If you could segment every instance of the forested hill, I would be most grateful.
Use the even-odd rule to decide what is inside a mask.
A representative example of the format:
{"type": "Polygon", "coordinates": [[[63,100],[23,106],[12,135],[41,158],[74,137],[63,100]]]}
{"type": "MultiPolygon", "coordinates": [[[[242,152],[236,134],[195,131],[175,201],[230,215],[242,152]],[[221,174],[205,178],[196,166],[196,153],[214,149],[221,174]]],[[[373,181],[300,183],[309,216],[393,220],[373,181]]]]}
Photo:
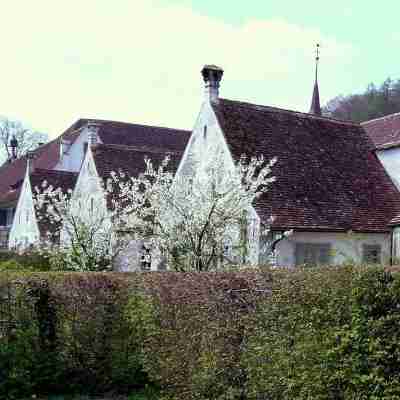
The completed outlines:
{"type": "Polygon", "coordinates": [[[379,87],[372,83],[368,85],[364,93],[358,94],[353,94],[346,96],[340,95],[332,99],[323,107],[322,111],[324,115],[344,120],[350,120],[354,122],[361,122],[385,116],[393,113],[400,112],[400,79],[396,80],[392,80],[388,77],[379,87]]]}

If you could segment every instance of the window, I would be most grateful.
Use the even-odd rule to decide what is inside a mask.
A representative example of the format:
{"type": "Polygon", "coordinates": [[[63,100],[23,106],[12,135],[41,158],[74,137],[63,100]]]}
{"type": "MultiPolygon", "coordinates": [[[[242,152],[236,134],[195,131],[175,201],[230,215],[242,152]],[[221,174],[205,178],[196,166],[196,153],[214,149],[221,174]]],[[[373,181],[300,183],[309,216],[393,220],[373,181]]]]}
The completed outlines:
{"type": "Polygon", "coordinates": [[[328,243],[296,243],[295,252],[295,261],[296,265],[328,265],[331,261],[331,245],[328,243]]]}
{"type": "Polygon", "coordinates": [[[1,209],[0,212],[0,226],[5,226],[7,223],[7,210],[1,209]]]}
{"type": "Polygon", "coordinates": [[[370,245],[364,244],[362,250],[362,262],[368,264],[380,264],[381,262],[381,246],[376,244],[372,244],[370,245]]]}
{"type": "Polygon", "coordinates": [[[393,262],[396,263],[399,261],[400,261],[400,227],[396,227],[393,231],[392,246],[393,250],[392,254],[393,256],[393,262]]]}
{"type": "Polygon", "coordinates": [[[12,225],[15,212],[15,209],[7,209],[6,214],[6,224],[7,226],[11,226],[12,225]]]}
{"type": "Polygon", "coordinates": [[[207,136],[207,126],[204,126],[203,131],[203,139],[206,140],[207,136]]]}

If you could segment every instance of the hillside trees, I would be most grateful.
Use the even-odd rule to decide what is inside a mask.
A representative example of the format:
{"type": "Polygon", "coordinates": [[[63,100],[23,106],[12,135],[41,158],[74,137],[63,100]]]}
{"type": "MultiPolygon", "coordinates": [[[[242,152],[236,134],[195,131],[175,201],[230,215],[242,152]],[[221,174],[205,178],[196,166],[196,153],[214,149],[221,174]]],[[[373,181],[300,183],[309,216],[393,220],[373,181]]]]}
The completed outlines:
{"type": "Polygon", "coordinates": [[[362,94],[353,94],[346,96],[340,95],[330,100],[322,110],[324,115],[344,120],[349,120],[355,122],[361,122],[391,114],[396,112],[400,112],[400,80],[393,80],[388,78],[378,87],[371,82],[362,94]]]}

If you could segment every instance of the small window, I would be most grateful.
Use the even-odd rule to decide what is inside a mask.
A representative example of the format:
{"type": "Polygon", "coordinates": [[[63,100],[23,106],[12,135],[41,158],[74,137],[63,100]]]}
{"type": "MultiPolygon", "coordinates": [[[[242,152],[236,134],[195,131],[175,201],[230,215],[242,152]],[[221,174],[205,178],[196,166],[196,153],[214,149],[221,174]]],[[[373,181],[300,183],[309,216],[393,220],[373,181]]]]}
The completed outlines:
{"type": "Polygon", "coordinates": [[[88,142],[84,142],[83,144],[83,148],[84,154],[86,154],[88,147],[88,142]]]}
{"type": "Polygon", "coordinates": [[[373,244],[374,245],[368,245],[364,244],[363,247],[362,262],[366,264],[380,264],[381,262],[381,247],[382,246],[373,244]]]}
{"type": "Polygon", "coordinates": [[[5,226],[7,223],[7,210],[1,209],[0,212],[0,226],[5,226]]]}
{"type": "Polygon", "coordinates": [[[207,138],[207,126],[204,126],[203,131],[203,139],[206,140],[207,138]]]}
{"type": "Polygon", "coordinates": [[[296,243],[295,253],[295,257],[296,265],[309,265],[311,266],[326,265],[330,264],[331,260],[331,245],[328,243],[296,243]]]}
{"type": "Polygon", "coordinates": [[[90,198],[90,212],[92,216],[94,212],[94,199],[92,198],[90,198]]]}

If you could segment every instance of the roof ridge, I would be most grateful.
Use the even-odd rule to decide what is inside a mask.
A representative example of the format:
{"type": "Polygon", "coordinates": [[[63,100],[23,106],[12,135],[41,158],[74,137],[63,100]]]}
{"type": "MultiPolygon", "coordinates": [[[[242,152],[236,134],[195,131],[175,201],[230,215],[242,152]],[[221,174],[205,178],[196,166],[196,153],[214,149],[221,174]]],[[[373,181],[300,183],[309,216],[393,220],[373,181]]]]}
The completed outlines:
{"type": "Polygon", "coordinates": [[[108,148],[125,151],[131,151],[148,152],[166,154],[166,153],[178,155],[183,153],[184,152],[163,149],[161,148],[149,146],[134,146],[130,145],[112,144],[111,144],[98,143],[94,145],[93,144],[92,149],[96,150],[96,148],[108,148]]]}
{"type": "Polygon", "coordinates": [[[141,127],[154,128],[167,130],[174,131],[178,131],[182,132],[189,133],[192,131],[190,130],[178,128],[174,128],[163,126],[153,125],[134,123],[124,121],[108,120],[104,119],[88,118],[81,118],[77,121],[94,122],[103,123],[112,123],[124,125],[134,126],[141,127]]]}
{"type": "Polygon", "coordinates": [[[360,125],[365,125],[371,122],[374,122],[379,120],[383,120],[387,118],[388,119],[396,116],[400,116],[400,112],[396,112],[396,113],[389,114],[385,116],[380,117],[365,121],[361,122],[360,125]]]}
{"type": "Polygon", "coordinates": [[[51,169],[39,168],[35,168],[31,175],[38,173],[56,174],[61,175],[68,175],[73,176],[71,175],[77,176],[78,174],[78,173],[70,171],[61,170],[51,169]]]}
{"type": "Polygon", "coordinates": [[[294,114],[300,117],[305,118],[322,120],[326,120],[337,123],[360,127],[361,124],[350,121],[342,120],[335,118],[324,116],[320,116],[308,113],[292,110],[271,106],[258,104],[236,100],[226,99],[221,97],[220,100],[236,103],[240,106],[247,107],[258,107],[263,108],[267,111],[276,112],[282,112],[290,114],[294,114]]]}

